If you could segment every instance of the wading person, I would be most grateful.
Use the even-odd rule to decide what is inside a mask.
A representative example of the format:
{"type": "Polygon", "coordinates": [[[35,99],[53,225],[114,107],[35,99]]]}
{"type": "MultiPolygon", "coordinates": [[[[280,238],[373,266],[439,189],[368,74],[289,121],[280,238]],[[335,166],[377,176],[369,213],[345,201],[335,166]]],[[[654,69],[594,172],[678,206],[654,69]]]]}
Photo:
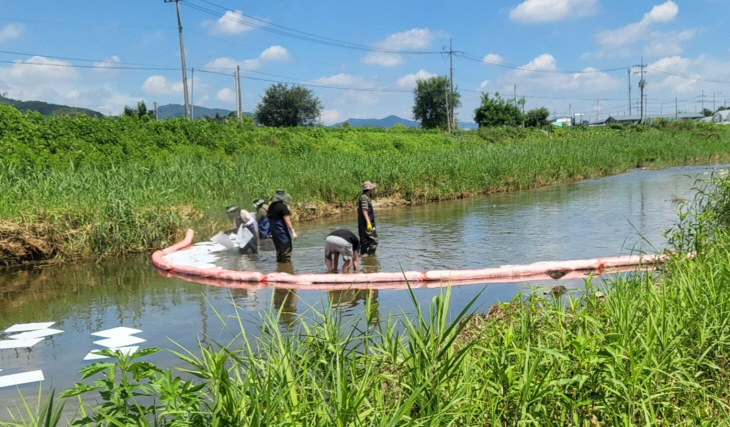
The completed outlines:
{"type": "Polygon", "coordinates": [[[376,231],[374,214],[371,196],[377,185],[366,180],[362,185],[362,193],[358,200],[357,213],[358,211],[358,229],[361,249],[360,254],[374,255],[378,245],[378,236],[376,231]]]}
{"type": "Polygon", "coordinates": [[[238,231],[243,227],[250,232],[252,237],[242,246],[238,248],[240,253],[258,253],[258,227],[252,215],[247,210],[241,210],[238,206],[229,205],[226,209],[228,217],[234,222],[234,226],[225,233],[228,234],[233,232],[240,236],[242,232],[238,231]]]}
{"type": "Polygon", "coordinates": [[[283,263],[287,263],[291,261],[292,241],[297,239],[297,235],[291,223],[290,214],[287,204],[290,200],[290,196],[283,190],[277,190],[271,200],[271,205],[269,206],[267,215],[271,228],[272,239],[277,252],[277,262],[283,263]]]}
{"type": "Polygon", "coordinates": [[[358,271],[358,257],[360,249],[360,243],[358,237],[348,230],[342,229],[338,229],[329,234],[326,238],[325,243],[325,263],[329,273],[337,273],[338,265],[338,258],[342,255],[343,264],[342,269],[342,273],[348,273],[351,266],[356,274],[358,271]]]}
{"type": "Polygon", "coordinates": [[[265,202],[263,199],[257,198],[253,200],[253,204],[256,214],[256,221],[258,225],[259,233],[259,237],[262,239],[271,238],[271,232],[269,220],[267,216],[269,206],[265,202]]]}

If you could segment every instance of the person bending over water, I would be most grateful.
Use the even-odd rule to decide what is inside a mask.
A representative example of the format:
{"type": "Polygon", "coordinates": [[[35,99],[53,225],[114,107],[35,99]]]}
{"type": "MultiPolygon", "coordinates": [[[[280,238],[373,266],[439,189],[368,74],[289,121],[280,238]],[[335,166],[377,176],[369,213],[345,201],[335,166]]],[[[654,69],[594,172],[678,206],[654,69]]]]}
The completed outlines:
{"type": "Polygon", "coordinates": [[[233,233],[239,234],[239,230],[242,226],[251,233],[252,237],[244,246],[239,248],[240,253],[258,253],[258,230],[256,222],[247,210],[241,210],[238,206],[228,205],[226,211],[228,216],[234,223],[234,227],[225,232],[226,234],[233,233]]]}
{"type": "Polygon", "coordinates": [[[325,263],[329,273],[337,273],[339,256],[341,255],[343,260],[342,273],[348,273],[351,266],[354,268],[354,272],[358,273],[358,257],[360,249],[360,241],[354,234],[348,230],[342,229],[338,229],[329,234],[326,238],[325,243],[325,263]]]}

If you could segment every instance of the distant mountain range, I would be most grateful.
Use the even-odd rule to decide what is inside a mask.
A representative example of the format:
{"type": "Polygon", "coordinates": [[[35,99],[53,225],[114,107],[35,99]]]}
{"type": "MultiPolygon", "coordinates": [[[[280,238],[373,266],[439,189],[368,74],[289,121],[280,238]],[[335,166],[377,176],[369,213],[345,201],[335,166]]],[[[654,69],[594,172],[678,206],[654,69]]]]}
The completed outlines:
{"type": "Polygon", "coordinates": [[[2,103],[14,106],[20,111],[37,111],[45,116],[58,115],[78,115],[83,114],[92,117],[101,117],[104,115],[99,112],[84,108],[71,107],[64,105],[53,104],[40,101],[20,101],[0,96],[0,103],[2,103]]]}
{"type": "MultiPolygon", "coordinates": [[[[225,109],[213,108],[209,108],[198,106],[192,106],[193,119],[198,119],[206,117],[214,118],[217,114],[221,117],[225,117],[231,114],[235,115],[235,111],[225,109]]],[[[158,118],[161,120],[173,117],[184,117],[184,106],[180,104],[169,104],[162,106],[158,106],[158,118]]],[[[243,112],[244,115],[251,117],[253,113],[243,112]]]]}
{"type": "MultiPolygon", "coordinates": [[[[332,127],[341,127],[346,122],[353,127],[371,127],[390,128],[397,124],[401,124],[407,128],[415,128],[420,127],[419,123],[415,121],[404,119],[394,115],[390,115],[382,119],[356,119],[352,118],[331,126],[332,127]]],[[[478,127],[475,123],[469,122],[459,122],[457,127],[464,129],[477,129],[478,127]]]]}
{"type": "MultiPolygon", "coordinates": [[[[91,117],[102,117],[103,113],[88,109],[48,103],[40,101],[18,101],[0,96],[0,103],[12,105],[21,111],[36,111],[46,116],[55,115],[73,115],[84,114],[91,117]]],[[[391,115],[381,119],[357,119],[353,118],[346,120],[351,127],[371,127],[390,128],[399,123],[407,128],[416,128],[421,126],[415,121],[401,118],[395,115],[391,115]]],[[[236,112],[227,109],[209,108],[198,106],[193,106],[193,114],[195,119],[207,117],[225,117],[236,112]]],[[[184,117],[184,106],[180,104],[169,104],[158,107],[158,116],[160,120],[175,117],[184,117]]],[[[464,129],[477,129],[478,127],[475,123],[467,122],[459,122],[458,127],[464,129]]],[[[341,122],[329,127],[341,127],[345,122],[341,122]]],[[[254,113],[244,112],[245,116],[252,117],[254,113]]],[[[153,108],[149,104],[148,109],[153,108]]]]}

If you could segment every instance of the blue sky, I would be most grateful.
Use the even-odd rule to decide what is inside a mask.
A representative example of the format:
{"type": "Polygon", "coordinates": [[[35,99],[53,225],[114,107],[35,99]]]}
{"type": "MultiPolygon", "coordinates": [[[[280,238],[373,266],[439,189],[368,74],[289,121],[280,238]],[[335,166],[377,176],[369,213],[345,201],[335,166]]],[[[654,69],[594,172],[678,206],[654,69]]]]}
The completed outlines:
{"type": "MultiPolygon", "coordinates": [[[[525,97],[526,109],[546,107],[555,115],[582,113],[589,118],[629,114],[629,67],[631,82],[632,113],[638,114],[638,66],[643,55],[646,66],[647,113],[674,113],[676,98],[680,111],[692,112],[720,106],[730,100],[730,33],[726,19],[730,14],[730,0],[637,0],[393,1],[350,2],[323,0],[315,2],[285,1],[182,0],[180,4],[190,91],[195,105],[235,110],[235,66],[241,66],[243,111],[252,111],[267,87],[276,82],[308,85],[321,100],[324,108],[321,120],[326,126],[351,118],[380,118],[393,114],[410,119],[415,79],[449,74],[449,40],[453,43],[454,82],[462,97],[462,106],[457,112],[459,121],[471,121],[482,92],[499,92],[506,97],[525,97]]],[[[38,100],[89,108],[111,115],[119,114],[125,105],[183,103],[182,78],[175,3],[158,0],[89,1],[4,1],[0,22],[0,93],[16,100],[38,100]]]]}

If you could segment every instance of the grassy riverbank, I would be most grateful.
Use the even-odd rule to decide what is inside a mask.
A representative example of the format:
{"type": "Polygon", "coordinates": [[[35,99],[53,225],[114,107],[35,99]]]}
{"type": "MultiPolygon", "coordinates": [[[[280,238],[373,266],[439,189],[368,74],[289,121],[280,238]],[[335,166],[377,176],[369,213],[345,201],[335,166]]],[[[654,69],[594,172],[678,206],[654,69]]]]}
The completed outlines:
{"type": "Polygon", "coordinates": [[[217,212],[230,202],[247,206],[253,198],[270,195],[278,188],[285,188],[293,197],[295,221],[350,210],[364,179],[379,183],[378,197],[417,203],[522,189],[618,173],[637,167],[663,167],[680,164],[730,161],[730,128],[698,126],[559,129],[546,134],[536,130],[495,129],[449,135],[436,131],[396,129],[258,129],[246,123],[187,122],[183,120],[156,122],[129,118],[45,117],[31,113],[21,114],[10,107],[0,106],[0,223],[0,266],[35,260],[110,256],[159,248],[180,238],[184,229],[212,210],[217,212]]]}
{"type": "MultiPolygon", "coordinates": [[[[671,234],[676,250],[658,272],[619,277],[608,281],[601,297],[590,281],[581,296],[548,298],[537,295],[518,295],[511,302],[495,306],[485,315],[448,314],[449,290],[433,300],[428,310],[420,311],[414,299],[412,315],[379,320],[376,307],[367,303],[360,319],[344,320],[338,312],[307,310],[292,331],[282,332],[278,325],[280,313],[267,314],[257,337],[241,335],[229,345],[175,350],[181,368],[195,379],[187,383],[176,376],[176,370],[160,369],[143,361],[149,350],[117,364],[104,362],[89,365],[82,372],[86,383],[64,393],[73,405],[77,394],[85,398],[78,425],[146,425],[141,418],[160,426],[195,426],[224,425],[247,426],[292,425],[377,426],[513,426],[696,425],[717,426],[728,425],[730,402],[727,385],[730,378],[730,251],[728,181],[719,181],[721,191],[699,201],[671,234]],[[686,256],[686,251],[697,251],[693,259],[686,256]]],[[[35,407],[11,411],[20,425],[31,426],[40,416],[35,407]]],[[[51,407],[47,399],[38,410],[51,407]]]]}

